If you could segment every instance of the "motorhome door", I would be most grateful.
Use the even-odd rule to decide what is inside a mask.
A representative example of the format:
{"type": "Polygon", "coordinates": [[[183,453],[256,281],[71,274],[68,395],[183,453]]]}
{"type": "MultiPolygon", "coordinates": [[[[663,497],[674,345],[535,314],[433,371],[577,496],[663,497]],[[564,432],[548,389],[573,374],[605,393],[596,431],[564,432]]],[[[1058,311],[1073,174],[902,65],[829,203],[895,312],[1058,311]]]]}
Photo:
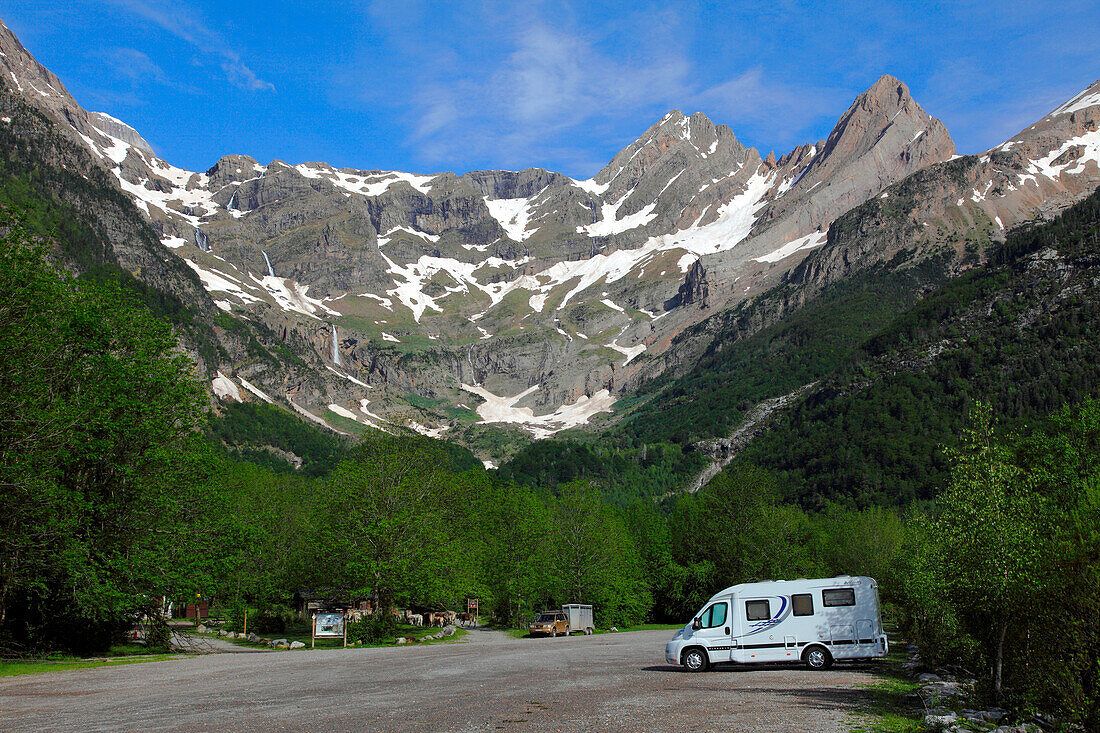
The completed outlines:
{"type": "Polygon", "coordinates": [[[731,641],[731,616],[729,599],[724,599],[708,605],[698,617],[700,628],[694,630],[693,638],[707,648],[711,662],[721,662],[730,660],[731,641]]]}

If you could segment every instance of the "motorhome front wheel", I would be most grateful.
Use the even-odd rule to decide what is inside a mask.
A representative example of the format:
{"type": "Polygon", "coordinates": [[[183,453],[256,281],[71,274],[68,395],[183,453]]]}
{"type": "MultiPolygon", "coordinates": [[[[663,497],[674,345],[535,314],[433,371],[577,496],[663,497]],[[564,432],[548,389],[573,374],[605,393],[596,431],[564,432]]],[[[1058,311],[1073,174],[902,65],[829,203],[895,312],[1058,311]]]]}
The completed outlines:
{"type": "Polygon", "coordinates": [[[709,665],[709,661],[704,651],[697,648],[693,648],[684,653],[683,665],[691,672],[701,672],[706,670],[709,665]]]}

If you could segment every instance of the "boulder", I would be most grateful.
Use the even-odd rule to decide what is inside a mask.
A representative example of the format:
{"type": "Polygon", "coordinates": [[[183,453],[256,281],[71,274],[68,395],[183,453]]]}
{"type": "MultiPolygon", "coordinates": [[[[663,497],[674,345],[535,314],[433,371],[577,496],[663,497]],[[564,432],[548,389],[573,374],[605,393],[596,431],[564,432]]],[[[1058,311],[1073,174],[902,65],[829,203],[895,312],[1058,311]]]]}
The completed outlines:
{"type": "Polygon", "coordinates": [[[292,641],[289,646],[290,649],[298,649],[305,648],[306,645],[302,642],[298,641],[292,641]]]}
{"type": "Polygon", "coordinates": [[[962,710],[962,717],[969,721],[996,724],[1000,722],[1008,713],[1008,711],[1000,708],[993,708],[988,710],[976,710],[966,709],[962,710]]]}
{"type": "Polygon", "coordinates": [[[449,624],[444,626],[441,632],[444,636],[449,637],[453,636],[456,632],[456,626],[449,624]]]}
{"type": "Polygon", "coordinates": [[[404,637],[397,637],[396,641],[395,643],[399,645],[406,644],[408,640],[404,637]]]}
{"type": "Polygon", "coordinates": [[[254,633],[249,633],[246,638],[249,642],[254,643],[259,643],[261,639],[259,636],[254,633]]]}
{"type": "Polygon", "coordinates": [[[935,674],[929,673],[924,673],[918,676],[917,681],[922,684],[928,683],[932,683],[941,682],[941,677],[935,674]]]}
{"type": "Polygon", "coordinates": [[[196,632],[202,634],[210,632],[210,629],[204,625],[200,623],[196,628],[196,632]]]}
{"type": "Polygon", "coordinates": [[[269,642],[269,646],[273,648],[280,646],[280,645],[289,647],[289,641],[284,638],[281,639],[277,639],[269,642]]]}
{"type": "Polygon", "coordinates": [[[958,721],[958,717],[955,713],[947,711],[935,711],[924,716],[924,723],[927,728],[936,731],[942,731],[958,721]]]}

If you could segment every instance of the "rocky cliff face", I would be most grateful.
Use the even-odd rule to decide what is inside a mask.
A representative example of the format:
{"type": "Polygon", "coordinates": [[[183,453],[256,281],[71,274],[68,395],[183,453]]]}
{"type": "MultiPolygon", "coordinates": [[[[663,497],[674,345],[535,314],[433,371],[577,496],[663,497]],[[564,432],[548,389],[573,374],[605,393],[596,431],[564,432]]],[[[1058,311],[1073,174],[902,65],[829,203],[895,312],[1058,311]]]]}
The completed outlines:
{"type": "MultiPolygon", "coordinates": [[[[11,92],[50,116],[129,195],[160,241],[162,257],[180,257],[222,312],[279,337],[293,355],[269,364],[235,358],[218,366],[222,372],[313,415],[396,429],[402,425],[439,435],[476,415],[481,421],[516,424],[539,436],[605,413],[623,389],[674,364],[689,362],[695,347],[676,339],[718,312],[756,296],[785,278],[808,283],[843,277],[848,268],[918,240],[932,246],[963,224],[992,222],[1002,228],[1079,197],[1094,174],[1095,92],[1080,97],[1022,135],[974,162],[958,180],[945,173],[903,201],[902,188],[913,174],[951,165],[954,146],[942,124],[919,107],[901,81],[885,76],[852,103],[826,140],[802,145],[778,158],[741,145],[731,130],[698,113],[669,112],[590,180],[579,180],[541,169],[424,174],[339,168],[323,163],[258,162],[246,156],[226,155],[204,172],[186,171],[158,158],[137,132],[120,121],[83,110],[6,28],[0,28],[0,72],[11,92]],[[857,232],[833,230],[838,218],[867,201],[879,203],[857,232]],[[307,386],[287,364],[296,358],[316,373],[307,386]]],[[[145,263],[123,264],[138,273],[145,263]]]]}

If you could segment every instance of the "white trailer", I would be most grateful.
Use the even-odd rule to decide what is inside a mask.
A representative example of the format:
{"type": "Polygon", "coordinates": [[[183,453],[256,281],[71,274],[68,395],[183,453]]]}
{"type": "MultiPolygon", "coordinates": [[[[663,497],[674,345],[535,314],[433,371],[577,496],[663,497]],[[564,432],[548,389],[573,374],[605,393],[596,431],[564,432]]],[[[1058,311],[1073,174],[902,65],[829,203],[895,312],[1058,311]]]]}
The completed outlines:
{"type": "Polygon", "coordinates": [[[591,605],[585,604],[567,604],[562,606],[562,612],[566,614],[569,624],[568,633],[581,632],[587,635],[592,634],[594,630],[593,615],[593,609],[591,605]]]}
{"type": "Polygon", "coordinates": [[[801,661],[813,670],[830,667],[834,660],[885,657],[888,651],[888,640],[882,628],[877,585],[871,577],[838,576],[833,578],[768,581],[735,585],[716,593],[691,620],[665,645],[666,662],[682,665],[691,672],[703,671],[713,664],[725,662],[741,663],[801,661]]]}

